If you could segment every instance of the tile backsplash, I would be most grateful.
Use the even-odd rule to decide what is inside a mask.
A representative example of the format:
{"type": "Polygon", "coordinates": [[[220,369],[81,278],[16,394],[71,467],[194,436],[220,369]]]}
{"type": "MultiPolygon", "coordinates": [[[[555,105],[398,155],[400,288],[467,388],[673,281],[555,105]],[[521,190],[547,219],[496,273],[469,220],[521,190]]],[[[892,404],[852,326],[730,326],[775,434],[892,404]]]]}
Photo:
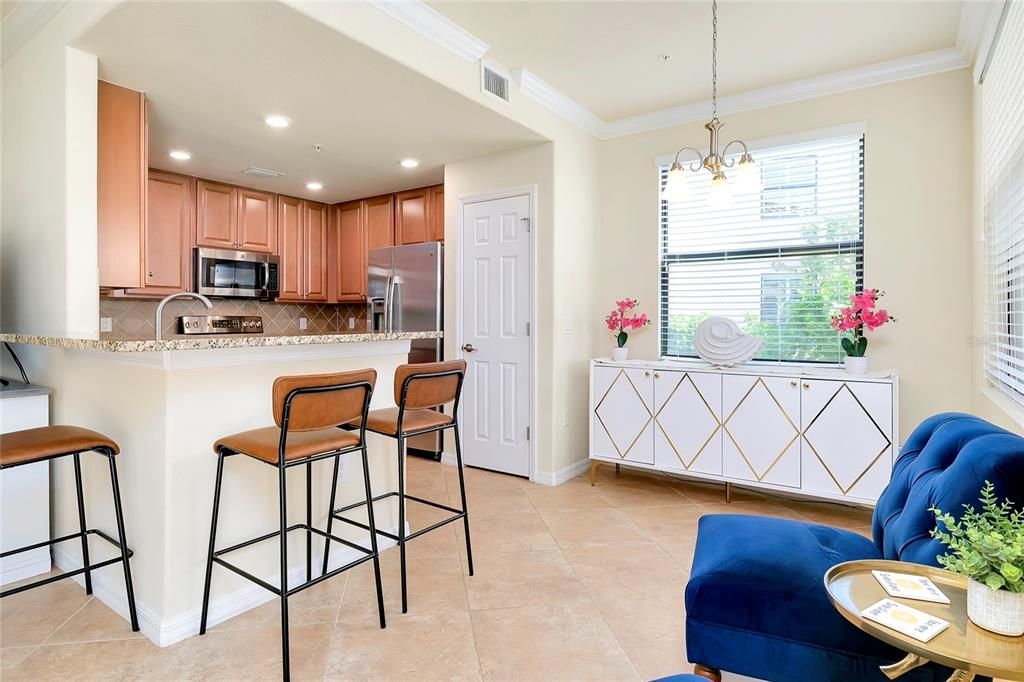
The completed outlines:
{"type": "MultiPolygon", "coordinates": [[[[264,302],[239,299],[212,299],[214,310],[207,310],[200,301],[192,299],[180,299],[170,302],[164,309],[162,322],[164,338],[181,338],[177,331],[177,317],[187,315],[239,315],[262,316],[265,335],[286,335],[366,332],[367,327],[366,306],[362,304],[312,304],[264,302]],[[300,330],[300,320],[304,316],[309,323],[305,330],[300,330]],[[349,318],[354,318],[355,328],[349,328],[349,318]]],[[[111,332],[100,332],[100,339],[151,339],[155,337],[154,318],[158,300],[125,299],[100,297],[100,318],[111,318],[111,332]]]]}

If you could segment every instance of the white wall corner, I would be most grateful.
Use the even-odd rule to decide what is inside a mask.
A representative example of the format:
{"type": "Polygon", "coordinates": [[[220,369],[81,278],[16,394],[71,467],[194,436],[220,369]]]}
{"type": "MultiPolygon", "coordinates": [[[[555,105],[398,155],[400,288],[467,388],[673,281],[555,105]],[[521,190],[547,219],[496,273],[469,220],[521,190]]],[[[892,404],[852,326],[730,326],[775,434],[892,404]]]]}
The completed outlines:
{"type": "Polygon", "coordinates": [[[1004,3],[1004,0],[977,0],[963,3],[956,42],[956,47],[967,61],[969,66],[976,66],[985,37],[988,30],[991,15],[998,15],[999,11],[1004,3]]]}
{"type": "Polygon", "coordinates": [[[533,99],[552,112],[598,138],[602,137],[606,124],[602,119],[525,68],[518,68],[513,70],[513,77],[518,86],[520,94],[533,99]]]}
{"type": "Polygon", "coordinates": [[[489,45],[455,23],[420,0],[367,0],[371,5],[432,41],[468,61],[477,62],[490,49],[489,45]]]}
{"type": "Polygon", "coordinates": [[[0,43],[2,50],[0,58],[4,63],[33,37],[35,33],[60,11],[63,6],[67,4],[67,0],[56,0],[34,1],[23,0],[17,2],[0,24],[0,43]]]}
{"type": "Polygon", "coordinates": [[[568,466],[553,472],[536,471],[532,479],[535,483],[552,486],[556,486],[566,482],[588,471],[590,466],[590,459],[582,459],[568,466]]]}

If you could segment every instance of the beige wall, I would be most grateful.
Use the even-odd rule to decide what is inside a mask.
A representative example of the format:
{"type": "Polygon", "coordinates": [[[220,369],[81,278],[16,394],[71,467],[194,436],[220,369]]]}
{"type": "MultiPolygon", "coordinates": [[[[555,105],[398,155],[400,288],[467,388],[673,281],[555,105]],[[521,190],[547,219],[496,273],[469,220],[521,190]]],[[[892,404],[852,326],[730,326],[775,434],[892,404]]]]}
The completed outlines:
{"type": "MultiPolygon", "coordinates": [[[[857,122],[865,122],[865,285],[886,290],[885,304],[900,322],[873,335],[869,349],[874,368],[894,368],[900,372],[900,425],[903,438],[925,417],[942,410],[971,410],[972,365],[970,339],[972,328],[971,258],[972,186],[964,181],[964,170],[973,165],[971,85],[969,71],[964,70],[724,117],[726,138],[758,139],[857,122]]],[[[706,134],[700,122],[672,128],[603,142],[600,147],[600,276],[593,281],[599,302],[608,309],[617,297],[639,297],[644,311],[658,312],[658,204],[655,157],[683,146],[706,146],[706,134]]],[[[640,332],[631,342],[636,357],[658,357],[657,327],[640,332]]]]}

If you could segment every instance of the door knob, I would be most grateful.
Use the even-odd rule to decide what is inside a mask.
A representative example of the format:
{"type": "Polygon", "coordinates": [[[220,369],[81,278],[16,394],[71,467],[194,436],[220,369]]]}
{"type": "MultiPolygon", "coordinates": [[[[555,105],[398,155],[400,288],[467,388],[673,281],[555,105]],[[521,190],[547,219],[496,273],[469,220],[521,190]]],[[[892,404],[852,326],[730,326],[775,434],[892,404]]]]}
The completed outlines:
{"type": "Polygon", "coordinates": [[[477,349],[471,344],[466,344],[461,348],[466,352],[475,352],[479,349],[477,349]]]}

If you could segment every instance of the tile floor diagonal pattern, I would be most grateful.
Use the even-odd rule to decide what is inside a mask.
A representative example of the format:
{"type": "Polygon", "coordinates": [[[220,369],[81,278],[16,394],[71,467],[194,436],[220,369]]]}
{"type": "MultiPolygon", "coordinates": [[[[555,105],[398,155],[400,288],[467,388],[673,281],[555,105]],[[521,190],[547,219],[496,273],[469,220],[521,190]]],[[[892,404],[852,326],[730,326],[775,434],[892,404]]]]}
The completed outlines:
{"type": "MultiPolygon", "coordinates": [[[[388,626],[383,632],[376,625],[372,571],[368,563],[299,594],[290,602],[293,677],[298,680],[420,679],[557,680],[648,680],[685,670],[683,592],[692,558],[697,520],[702,514],[721,511],[790,517],[838,525],[869,535],[869,512],[833,505],[791,501],[737,489],[732,505],[724,504],[722,487],[603,467],[595,488],[582,476],[555,488],[478,470],[467,470],[476,576],[466,577],[462,525],[451,525],[409,543],[409,614],[400,614],[397,551],[382,554],[388,626]]],[[[162,649],[130,631],[128,624],[69,580],[0,601],[0,676],[5,680],[117,679],[121,680],[280,679],[279,603],[272,601],[215,627],[206,634],[162,649]]],[[[456,502],[459,492],[454,468],[411,457],[408,480],[411,494],[456,502]]],[[[414,529],[437,521],[439,512],[410,504],[410,520],[414,529]]]]}

